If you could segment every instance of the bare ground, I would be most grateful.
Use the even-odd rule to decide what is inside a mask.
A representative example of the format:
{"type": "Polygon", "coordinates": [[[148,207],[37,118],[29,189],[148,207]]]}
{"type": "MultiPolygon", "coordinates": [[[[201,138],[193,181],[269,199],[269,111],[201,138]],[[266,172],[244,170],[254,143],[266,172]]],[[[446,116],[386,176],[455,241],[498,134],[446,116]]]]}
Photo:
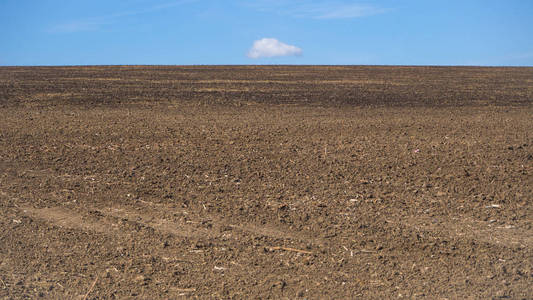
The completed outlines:
{"type": "Polygon", "coordinates": [[[500,298],[533,299],[533,68],[345,67],[115,67],[0,68],[0,297],[5,298],[237,298],[500,298]]]}

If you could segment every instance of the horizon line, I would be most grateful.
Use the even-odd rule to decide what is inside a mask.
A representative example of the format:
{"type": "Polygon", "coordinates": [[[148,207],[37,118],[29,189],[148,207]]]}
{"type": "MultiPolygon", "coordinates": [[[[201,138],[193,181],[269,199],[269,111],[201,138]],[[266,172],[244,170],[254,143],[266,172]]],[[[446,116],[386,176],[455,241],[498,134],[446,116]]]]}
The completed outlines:
{"type": "Polygon", "coordinates": [[[455,65],[451,64],[450,65],[442,64],[411,64],[413,65],[405,64],[406,65],[400,64],[78,64],[52,65],[43,64],[41,65],[0,65],[0,68],[25,67],[105,67],[142,67],[140,66],[149,67],[206,67],[210,66],[215,67],[229,67],[233,66],[246,67],[277,66],[311,67],[315,66],[320,67],[322,66],[327,67],[402,67],[475,67],[498,68],[531,68],[533,65],[475,65],[459,64],[455,65]]]}

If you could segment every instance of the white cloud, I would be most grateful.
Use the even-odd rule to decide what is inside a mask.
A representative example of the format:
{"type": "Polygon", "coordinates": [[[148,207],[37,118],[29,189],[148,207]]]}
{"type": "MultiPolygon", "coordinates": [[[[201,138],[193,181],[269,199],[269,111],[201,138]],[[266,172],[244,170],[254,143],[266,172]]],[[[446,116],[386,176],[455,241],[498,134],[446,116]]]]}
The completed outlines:
{"type": "Polygon", "coordinates": [[[248,57],[255,59],[263,57],[293,56],[302,54],[302,49],[295,46],[286,44],[281,42],[274,38],[263,38],[254,42],[252,47],[247,54],[248,57]]]}

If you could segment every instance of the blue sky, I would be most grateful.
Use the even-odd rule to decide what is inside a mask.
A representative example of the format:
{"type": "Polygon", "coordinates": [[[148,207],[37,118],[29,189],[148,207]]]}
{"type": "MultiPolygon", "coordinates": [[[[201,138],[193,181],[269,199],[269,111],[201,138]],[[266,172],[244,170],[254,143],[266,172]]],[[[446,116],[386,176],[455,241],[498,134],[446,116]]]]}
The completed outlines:
{"type": "Polygon", "coordinates": [[[533,0],[466,0],[462,1],[412,0],[399,1],[389,0],[359,1],[337,0],[248,0],[152,0],[95,0],[89,1],[31,0],[0,0],[0,65],[78,65],[145,64],[181,65],[200,64],[348,64],[407,65],[498,65],[533,66],[533,0]]]}

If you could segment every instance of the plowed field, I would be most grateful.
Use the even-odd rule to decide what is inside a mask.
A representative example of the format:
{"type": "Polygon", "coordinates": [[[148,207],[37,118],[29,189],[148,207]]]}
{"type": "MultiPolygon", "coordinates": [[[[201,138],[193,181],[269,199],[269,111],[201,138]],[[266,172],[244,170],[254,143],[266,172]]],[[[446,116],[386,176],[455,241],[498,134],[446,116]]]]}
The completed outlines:
{"type": "Polygon", "coordinates": [[[260,66],[176,67],[113,66],[109,67],[0,67],[0,298],[148,299],[169,298],[287,298],[375,298],[498,298],[533,299],[533,68],[260,66]]]}

